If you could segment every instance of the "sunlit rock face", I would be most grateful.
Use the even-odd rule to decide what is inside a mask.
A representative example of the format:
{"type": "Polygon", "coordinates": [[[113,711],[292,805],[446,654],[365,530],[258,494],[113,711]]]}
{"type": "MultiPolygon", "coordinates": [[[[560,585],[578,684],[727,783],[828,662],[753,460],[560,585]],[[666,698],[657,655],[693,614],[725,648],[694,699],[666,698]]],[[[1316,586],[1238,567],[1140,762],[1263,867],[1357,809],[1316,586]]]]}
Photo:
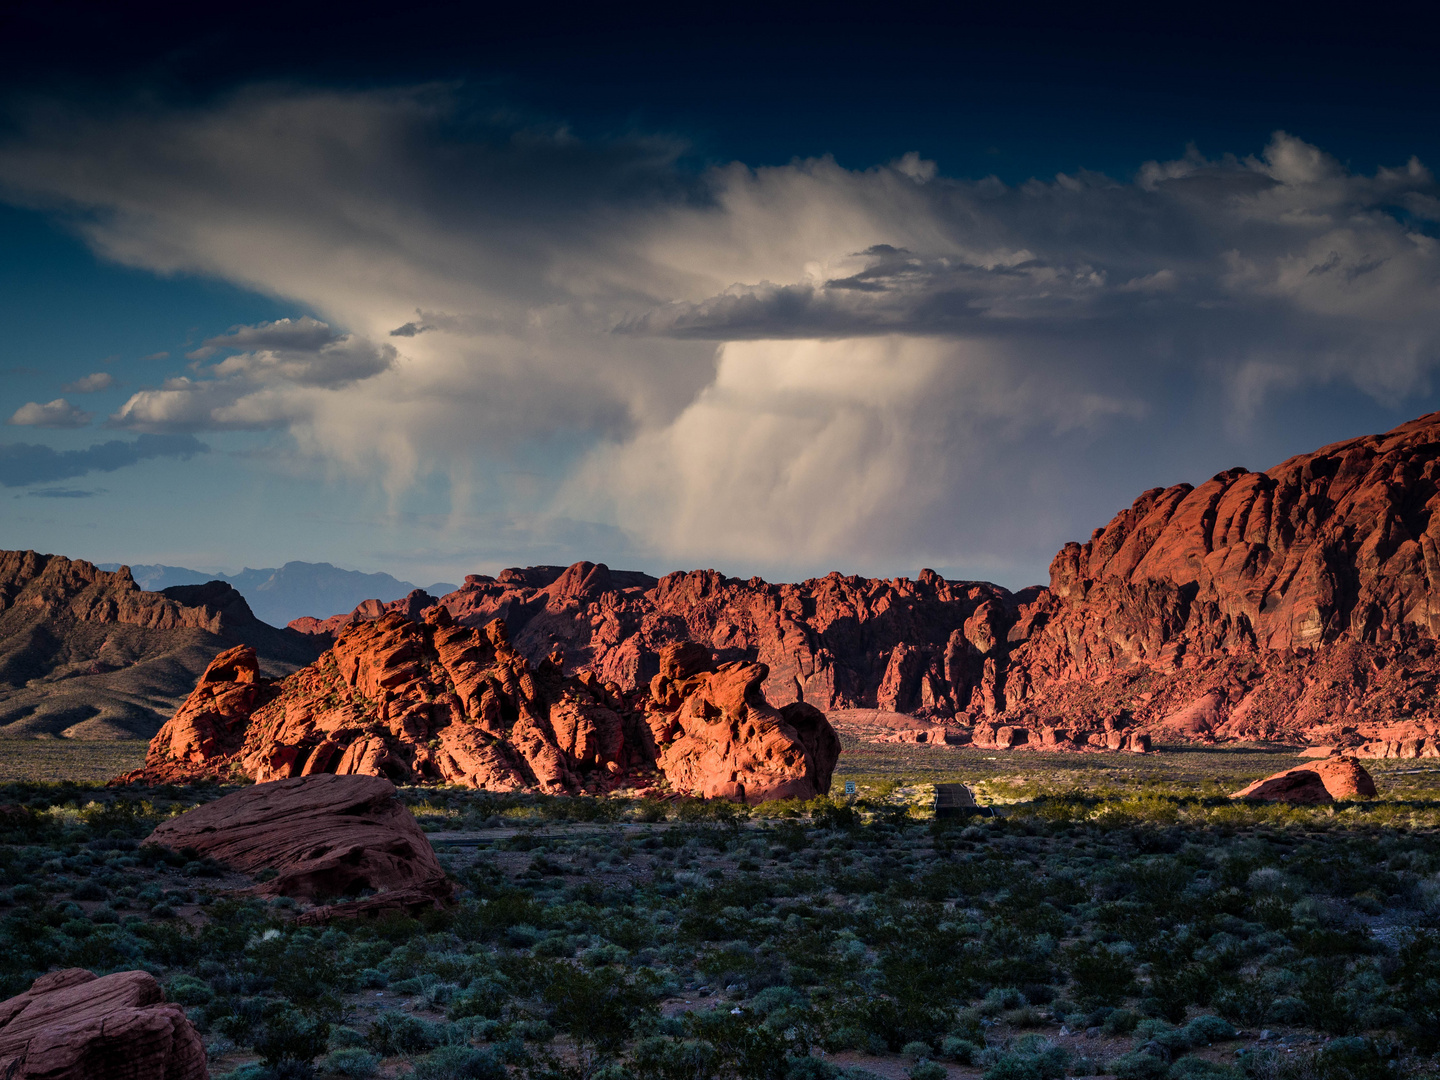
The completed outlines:
{"type": "Polygon", "coordinates": [[[839,753],[839,740],[821,711],[799,702],[773,708],[763,696],[764,664],[740,662],[715,663],[709,651],[692,643],[664,650],[662,670],[649,685],[629,694],[586,671],[566,677],[556,656],[534,666],[511,645],[505,623],[497,618],[480,630],[458,624],[437,604],[417,622],[396,611],[348,626],[321,660],[279,681],[258,676],[253,652],[236,648],[216,658],[185,703],[152,741],[144,768],[121,780],[155,782],[244,776],[260,783],[322,774],[378,776],[401,782],[435,780],[491,790],[527,790],[559,794],[631,788],[754,801],[825,794],[839,753]]]}

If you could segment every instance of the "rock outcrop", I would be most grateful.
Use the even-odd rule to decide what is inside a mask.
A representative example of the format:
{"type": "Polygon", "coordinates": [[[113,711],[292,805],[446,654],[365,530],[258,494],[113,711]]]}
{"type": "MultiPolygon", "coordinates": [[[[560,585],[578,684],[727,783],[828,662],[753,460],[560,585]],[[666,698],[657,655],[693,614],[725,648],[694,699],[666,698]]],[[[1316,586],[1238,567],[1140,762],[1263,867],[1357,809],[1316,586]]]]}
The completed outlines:
{"type": "Polygon", "coordinates": [[[1373,798],[1378,794],[1372,776],[1352,757],[1337,757],[1274,774],[1233,793],[1231,798],[1289,802],[1299,804],[1321,804],[1350,799],[1373,798]]]}
{"type": "Polygon", "coordinates": [[[372,599],[362,601],[349,615],[334,615],[328,618],[301,617],[288,622],[287,629],[322,639],[328,643],[333,641],[344,628],[363,622],[375,621],[387,614],[396,613],[413,620],[420,619],[424,611],[439,602],[436,597],[421,589],[414,589],[404,597],[388,602],[372,599]]]}
{"type": "Polygon", "coordinates": [[[1200,485],[1149,490],[1084,544],[1067,544],[1051,565],[1051,588],[1022,606],[1019,619],[1006,633],[1011,645],[1002,674],[1007,711],[1031,726],[1064,721],[1093,729],[1103,723],[1149,730],[1165,740],[1301,739],[1354,749],[1368,742],[1414,739],[1437,731],[1433,687],[1440,668],[1435,645],[1440,626],[1440,494],[1440,414],[1432,414],[1381,435],[1352,439],[1289,460],[1261,474],[1233,468],[1200,485]]]}
{"type": "Polygon", "coordinates": [[[165,1003],[163,992],[153,976],[143,971],[123,971],[99,978],[85,969],[64,969],[43,975],[24,993],[0,1003],[0,1076],[13,1080],[205,1080],[209,1076],[203,1044],[180,1005],[165,1003]]]}
{"type": "Polygon", "coordinates": [[[628,695],[588,671],[566,677],[558,654],[533,666],[511,645],[505,623],[497,618],[480,630],[457,624],[444,606],[436,605],[418,622],[395,612],[346,626],[321,660],[279,681],[259,676],[252,652],[238,648],[216,658],[182,706],[151,742],[144,769],[120,778],[122,782],[159,782],[243,776],[262,782],[320,774],[381,776],[408,782],[435,780],[494,790],[534,790],[551,793],[609,790],[658,782],[679,793],[748,798],[810,797],[827,792],[839,750],[838,738],[820,711],[798,702],[775,710],[763,698],[764,664],[748,662],[715,663],[708,649],[690,642],[664,650],[664,669],[650,685],[628,695]]]}
{"type": "MultiPolygon", "coordinates": [[[[987,583],[947,581],[927,569],[916,579],[870,579],[836,574],[791,585],[729,578],[712,570],[670,574],[660,579],[582,561],[571,566],[508,569],[495,578],[471,575],[460,589],[439,599],[457,623],[479,628],[498,618],[504,620],[517,650],[536,665],[559,649],[567,672],[588,671],[628,693],[647,685],[659,670],[659,654],[669,644],[691,640],[706,647],[722,662],[743,660],[766,665],[762,689],[768,701],[779,706],[802,700],[820,709],[870,708],[949,715],[971,709],[994,712],[998,705],[986,665],[1004,653],[1006,629],[1018,616],[1019,603],[1029,598],[987,583]]],[[[348,615],[292,622],[295,629],[332,634],[347,625],[377,618],[412,598],[386,605],[367,603],[348,615]]]]}
{"type": "Polygon", "coordinates": [[[777,709],[768,703],[760,689],[767,673],[763,664],[733,660],[712,671],[708,651],[689,642],[667,646],[660,653],[660,670],[652,680],[645,718],[656,748],[659,767],[675,788],[698,794],[754,802],[785,798],[807,799],[828,791],[841,748],[838,736],[819,710],[803,702],[793,702],[777,709]]]}
{"type": "Polygon", "coordinates": [[[179,704],[218,651],[247,644],[270,674],[282,674],[313,660],[323,648],[313,638],[268,626],[254,618],[241,595],[224,582],[179,586],[157,593],[140,590],[126,568],[107,573],[84,561],[26,551],[0,551],[0,728],[6,735],[60,735],[83,738],[150,737],[179,704]]]}
{"type": "Polygon", "coordinates": [[[414,912],[448,903],[453,890],[426,836],[408,810],[397,800],[393,783],[378,776],[311,775],[247,787],[160,824],[145,842],[176,850],[191,849],[247,874],[270,870],[276,875],[253,887],[256,895],[292,897],[320,905],[301,917],[314,922],[335,916],[397,911],[414,912]]]}

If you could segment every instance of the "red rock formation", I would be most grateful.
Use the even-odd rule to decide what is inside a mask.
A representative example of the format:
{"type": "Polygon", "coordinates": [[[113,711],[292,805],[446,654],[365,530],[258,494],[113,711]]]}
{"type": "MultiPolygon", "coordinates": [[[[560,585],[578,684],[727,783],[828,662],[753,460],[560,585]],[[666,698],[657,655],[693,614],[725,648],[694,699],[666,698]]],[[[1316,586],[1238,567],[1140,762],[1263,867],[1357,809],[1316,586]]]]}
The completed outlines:
{"type": "Polygon", "coordinates": [[[1051,588],[1022,607],[1019,620],[1007,633],[1011,646],[1003,674],[1008,711],[1043,723],[1061,719],[1091,728],[1116,715],[1164,740],[1293,739],[1350,747],[1433,737],[1439,725],[1432,688],[1440,669],[1434,644],[1440,625],[1440,513],[1440,414],[1430,415],[1381,435],[1352,439],[1285,462],[1263,474],[1232,468],[1195,489],[1187,485],[1149,491],[1083,544],[1067,544],[1051,565],[1051,588]]]}
{"type": "MultiPolygon", "coordinates": [[[[803,701],[827,710],[879,709],[916,715],[986,746],[1139,750],[1151,743],[1278,739],[1325,743],[1370,756],[1440,754],[1440,713],[1433,694],[1440,670],[1440,413],[1378,435],[1348,440],[1284,462],[1263,474],[1231,469],[1194,488],[1187,484],[1147,492],[1083,544],[1067,544],[1051,564],[1051,586],[1012,593],[987,583],[946,582],[927,569],[915,581],[829,576],[789,586],[696,571],[653,578],[589,563],[506,571],[496,578],[475,576],[439,602],[461,626],[480,627],[500,618],[536,671],[558,649],[566,673],[589,673],[591,684],[633,694],[651,683],[666,645],[691,640],[726,662],[758,663],[767,670],[760,689],[774,706],[803,701]]],[[[585,745],[582,758],[604,762],[612,733],[585,745]]],[[[504,771],[488,757],[459,771],[504,771]]]]}
{"type": "Polygon", "coordinates": [[[453,623],[446,607],[435,606],[418,623],[395,613],[345,627],[333,648],[316,663],[278,682],[257,677],[253,655],[237,649],[218,657],[187,700],[151,743],[145,767],[119,782],[166,782],[241,774],[260,782],[325,773],[380,776],[403,781],[438,780],[494,790],[597,791],[660,779],[677,792],[747,798],[810,797],[827,791],[839,749],[839,740],[821,712],[800,702],[772,708],[759,689],[767,673],[763,663],[731,662],[715,667],[708,649],[690,642],[664,649],[662,669],[648,688],[628,698],[590,672],[566,678],[556,656],[534,667],[510,645],[505,624],[497,618],[480,631],[453,623]]]}
{"type": "Polygon", "coordinates": [[[307,913],[306,918],[316,921],[335,916],[386,911],[416,911],[448,903],[452,890],[429,842],[413,817],[396,797],[393,783],[376,776],[311,775],[247,787],[160,824],[145,842],[177,850],[190,848],[248,874],[273,869],[277,876],[254,887],[255,894],[332,902],[307,913]],[[341,900],[364,891],[376,893],[357,900],[341,900]]]}
{"type": "Polygon", "coordinates": [[[652,682],[645,718],[656,746],[659,766],[674,787],[703,795],[757,802],[782,798],[808,799],[827,792],[840,752],[840,741],[822,712],[802,702],[794,702],[777,709],[767,703],[760,688],[767,674],[765,665],[735,660],[713,669],[706,650],[688,642],[665,646],[660,655],[661,669],[652,682]]]}
{"type": "Polygon", "coordinates": [[[43,975],[24,993],[0,1003],[0,1076],[13,1080],[205,1080],[209,1075],[202,1041],[179,1005],[164,1003],[164,994],[152,975],[141,971],[118,972],[99,978],[84,969],[66,969],[43,975]]]}
{"type": "Polygon", "coordinates": [[[658,580],[642,574],[613,572],[602,564],[578,563],[568,568],[544,567],[505,571],[497,578],[470,576],[459,590],[440,599],[459,623],[478,626],[500,617],[506,621],[518,649],[536,663],[557,648],[564,652],[567,671],[588,670],[628,692],[647,684],[658,670],[658,654],[668,644],[687,640],[702,644],[723,661],[746,660],[766,665],[765,697],[777,706],[803,700],[823,710],[874,707],[947,716],[966,709],[982,679],[986,659],[1004,651],[1004,629],[1017,615],[1017,599],[1000,587],[984,583],[947,582],[925,569],[915,581],[850,578],[838,573],[792,585],[728,578],[714,571],[676,572],[658,580]]]}
{"type": "Polygon", "coordinates": [[[361,602],[349,615],[336,615],[323,619],[306,616],[290,621],[286,627],[291,630],[331,641],[335,639],[345,627],[362,622],[375,621],[387,614],[394,613],[400,614],[411,620],[419,620],[426,609],[438,603],[437,599],[424,590],[415,589],[402,598],[388,602],[371,599],[361,602]]]}
{"type": "Polygon", "coordinates": [[[1277,773],[1232,794],[1231,798],[1290,802],[1300,804],[1322,804],[1340,800],[1376,797],[1377,791],[1373,780],[1366,770],[1351,757],[1338,757],[1277,773]]]}

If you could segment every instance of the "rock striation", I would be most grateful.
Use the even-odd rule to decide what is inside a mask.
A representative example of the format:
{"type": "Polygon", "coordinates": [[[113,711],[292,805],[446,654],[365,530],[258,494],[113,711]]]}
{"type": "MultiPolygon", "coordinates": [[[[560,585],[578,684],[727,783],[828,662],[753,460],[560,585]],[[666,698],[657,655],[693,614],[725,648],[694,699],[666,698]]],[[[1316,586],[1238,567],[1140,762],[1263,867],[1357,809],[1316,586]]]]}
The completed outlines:
{"type": "Polygon", "coordinates": [[[87,562],[28,551],[4,551],[0,553],[0,729],[8,735],[57,735],[98,738],[151,736],[184,697],[218,651],[245,643],[272,674],[284,673],[313,660],[322,649],[313,638],[268,626],[255,618],[241,595],[224,582],[174,587],[159,593],[140,590],[126,568],[105,572],[87,562]]]}
{"type": "Polygon", "coordinates": [[[276,875],[251,890],[261,896],[286,896],[321,904],[301,917],[308,921],[389,911],[416,912],[448,903],[453,890],[427,838],[409,811],[401,804],[390,781],[376,776],[341,776],[321,774],[287,779],[245,788],[162,823],[145,842],[176,850],[191,849],[247,874],[271,870],[276,875]]]}
{"type": "Polygon", "coordinates": [[[567,677],[558,653],[533,666],[511,643],[505,622],[496,618],[480,630],[456,623],[445,606],[435,605],[418,622],[398,612],[344,626],[332,648],[315,663],[279,681],[260,676],[253,653],[241,647],[218,656],[180,708],[152,740],[143,769],[119,779],[123,782],[161,782],[244,776],[261,783],[320,774],[378,776],[401,782],[435,780],[494,790],[534,790],[553,794],[661,784],[676,792],[757,800],[779,797],[811,798],[828,790],[840,742],[821,712],[800,702],[775,709],[763,698],[764,664],[715,661],[709,650],[690,642],[669,648],[652,684],[630,694],[587,671],[567,677]]]}
{"type": "Polygon", "coordinates": [[[24,993],[0,1003],[0,1075],[11,1080],[204,1080],[209,1076],[204,1046],[181,1006],[164,1002],[164,994],[153,976],[143,971],[122,971],[99,978],[85,969],[65,969],[44,974],[24,993]]]}

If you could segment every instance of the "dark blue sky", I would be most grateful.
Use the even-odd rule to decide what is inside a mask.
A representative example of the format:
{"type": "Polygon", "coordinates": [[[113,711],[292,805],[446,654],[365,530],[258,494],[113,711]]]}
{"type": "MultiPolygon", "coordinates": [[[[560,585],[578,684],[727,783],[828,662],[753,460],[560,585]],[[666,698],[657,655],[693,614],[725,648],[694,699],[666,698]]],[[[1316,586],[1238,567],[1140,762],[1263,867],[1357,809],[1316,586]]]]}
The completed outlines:
{"type": "Polygon", "coordinates": [[[1385,427],[1435,407],[1434,180],[1376,171],[1440,163],[1440,90],[1418,5],[1266,10],[1232,4],[1157,16],[1144,7],[895,5],[881,8],[481,10],[472,5],[260,5],[237,17],[158,5],[13,5],[0,14],[0,360],[0,465],[152,433],[194,436],[208,448],[31,485],[10,474],[0,543],[108,560],[182,562],[229,569],[306,557],[423,580],[509,564],[600,557],[657,571],[709,561],[732,573],[913,572],[920,563],[1017,586],[1039,578],[1058,543],[1087,534],[1148,484],[1200,479],[1231,463],[1260,468],[1326,441],[1385,427]],[[884,296],[831,288],[844,261],[866,258],[884,296]],[[906,249],[908,268],[876,267],[873,244],[906,249]],[[831,155],[834,174],[790,163],[831,155]],[[1140,171],[1167,161],[1163,190],[1140,171]],[[616,326],[672,327],[618,339],[616,326]],[[302,343],[302,317],[327,324],[302,343]]]}

